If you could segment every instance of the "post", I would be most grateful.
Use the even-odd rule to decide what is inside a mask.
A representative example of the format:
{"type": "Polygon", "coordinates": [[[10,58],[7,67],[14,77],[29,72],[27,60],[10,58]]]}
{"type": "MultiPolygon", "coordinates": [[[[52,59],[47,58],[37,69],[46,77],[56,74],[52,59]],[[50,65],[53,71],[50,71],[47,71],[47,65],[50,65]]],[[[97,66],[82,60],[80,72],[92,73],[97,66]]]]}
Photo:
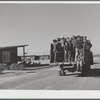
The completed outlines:
{"type": "Polygon", "coordinates": [[[25,46],[23,46],[23,62],[25,62],[25,46]]]}
{"type": "Polygon", "coordinates": [[[65,44],[64,47],[64,62],[66,62],[66,55],[65,44]]]}

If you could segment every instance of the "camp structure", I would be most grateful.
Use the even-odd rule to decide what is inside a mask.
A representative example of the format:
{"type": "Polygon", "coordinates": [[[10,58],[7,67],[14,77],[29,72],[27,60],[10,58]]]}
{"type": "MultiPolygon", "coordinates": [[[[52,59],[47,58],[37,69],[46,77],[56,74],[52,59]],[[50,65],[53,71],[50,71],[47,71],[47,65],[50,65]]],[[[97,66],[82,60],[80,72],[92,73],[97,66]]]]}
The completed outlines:
{"type": "Polygon", "coordinates": [[[16,49],[22,47],[23,49],[23,58],[24,56],[23,62],[25,59],[25,46],[29,46],[27,45],[19,45],[17,46],[12,46],[0,47],[0,63],[8,63],[6,64],[11,63],[17,63],[19,61],[20,57],[18,57],[18,49],[16,49]]]}

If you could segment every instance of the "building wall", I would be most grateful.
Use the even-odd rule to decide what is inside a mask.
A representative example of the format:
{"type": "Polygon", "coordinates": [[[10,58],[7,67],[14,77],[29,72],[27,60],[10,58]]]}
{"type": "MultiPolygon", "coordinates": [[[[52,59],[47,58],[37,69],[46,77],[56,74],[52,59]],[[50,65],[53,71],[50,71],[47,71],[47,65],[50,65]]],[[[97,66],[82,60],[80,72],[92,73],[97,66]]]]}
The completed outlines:
{"type": "Polygon", "coordinates": [[[18,59],[17,54],[17,47],[13,47],[15,48],[6,48],[0,49],[0,63],[16,63],[17,61],[17,57],[18,59]]]}

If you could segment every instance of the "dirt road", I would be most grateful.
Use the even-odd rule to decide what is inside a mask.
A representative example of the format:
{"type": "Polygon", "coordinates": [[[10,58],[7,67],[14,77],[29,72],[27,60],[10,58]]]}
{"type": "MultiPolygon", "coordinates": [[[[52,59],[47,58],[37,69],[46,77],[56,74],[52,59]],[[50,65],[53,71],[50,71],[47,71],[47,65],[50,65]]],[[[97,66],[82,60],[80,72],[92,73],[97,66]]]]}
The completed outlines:
{"type": "Polygon", "coordinates": [[[30,69],[31,70],[17,71],[13,71],[15,70],[9,71],[5,70],[1,76],[0,74],[0,89],[4,89],[15,90],[19,89],[20,90],[100,90],[100,63],[99,59],[96,59],[95,65],[91,66],[91,71],[89,72],[87,77],[82,77],[81,78],[80,73],[74,73],[68,72],[67,71],[66,76],[59,76],[58,72],[59,68],[56,66],[48,68],[40,69],[36,70],[30,69]]]}

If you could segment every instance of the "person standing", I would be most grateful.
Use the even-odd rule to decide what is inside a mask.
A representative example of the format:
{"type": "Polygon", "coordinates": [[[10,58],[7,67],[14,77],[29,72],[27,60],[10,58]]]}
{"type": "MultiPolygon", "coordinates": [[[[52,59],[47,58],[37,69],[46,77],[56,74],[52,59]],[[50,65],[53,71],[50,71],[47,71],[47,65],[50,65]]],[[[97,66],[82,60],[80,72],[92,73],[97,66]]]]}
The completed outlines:
{"type": "Polygon", "coordinates": [[[82,40],[81,42],[81,37],[79,36],[77,36],[76,44],[75,48],[76,46],[75,55],[75,61],[77,61],[80,53],[81,46],[83,42],[82,40]]]}
{"type": "Polygon", "coordinates": [[[65,46],[66,38],[63,37],[65,36],[61,36],[61,41],[62,53],[64,57],[63,58],[63,62],[67,61],[66,60],[66,53],[65,46]]]}
{"type": "Polygon", "coordinates": [[[72,62],[72,55],[73,45],[71,39],[68,41],[68,61],[71,62],[72,62]]]}
{"type": "Polygon", "coordinates": [[[65,44],[65,48],[66,54],[65,55],[66,57],[65,62],[68,62],[68,52],[69,48],[68,41],[66,41],[65,44]]]}
{"type": "Polygon", "coordinates": [[[76,46],[77,38],[78,37],[74,36],[72,38],[73,49],[72,50],[72,60],[75,61],[75,52],[76,46]]]}
{"type": "Polygon", "coordinates": [[[57,49],[56,51],[57,40],[54,39],[53,42],[53,46],[54,58],[54,63],[56,63],[56,53],[57,49]]]}

